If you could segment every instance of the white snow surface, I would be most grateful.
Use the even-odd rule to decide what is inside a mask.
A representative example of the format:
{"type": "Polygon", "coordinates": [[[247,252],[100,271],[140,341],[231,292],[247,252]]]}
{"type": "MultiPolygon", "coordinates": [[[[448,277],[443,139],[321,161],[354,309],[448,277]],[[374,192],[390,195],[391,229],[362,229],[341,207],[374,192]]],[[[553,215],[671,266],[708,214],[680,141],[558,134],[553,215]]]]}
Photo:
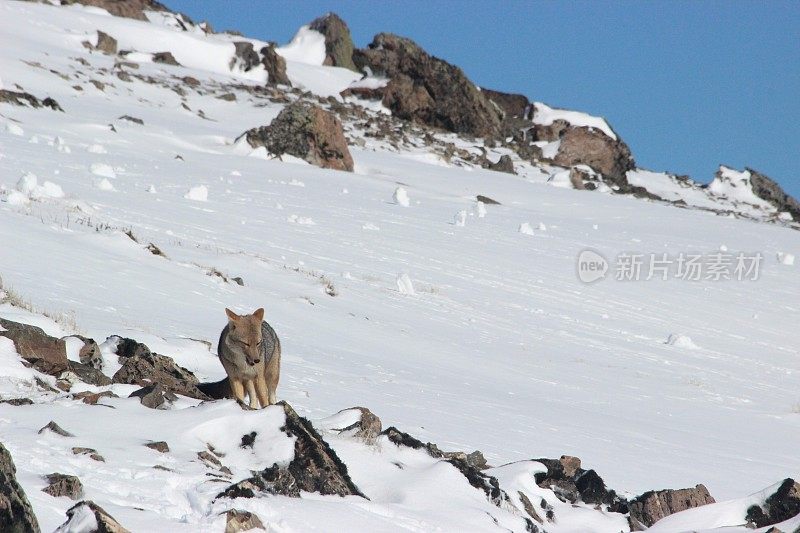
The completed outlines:
{"type": "MultiPolygon", "coordinates": [[[[531,481],[542,466],[530,458],[575,455],[601,475],[608,486],[629,497],[651,489],[705,484],[720,504],[674,515],[662,530],[741,527],[740,500],[786,477],[800,478],[800,352],[800,279],[795,268],[774,259],[800,253],[800,233],[785,227],[545,184],[555,167],[517,176],[443,163],[434,153],[388,149],[379,143],[351,146],[356,172],[345,173],[237,154],[232,141],[251,126],[270,123],[283,106],[229,85],[263,83],[265,72],[230,72],[233,36],[180,31],[165,19],[151,23],[107,16],[95,9],[7,1],[0,4],[0,67],[4,84],[58,100],[65,112],[0,105],[0,155],[0,278],[36,312],[1,304],[0,318],[35,324],[58,337],[82,333],[101,342],[112,334],[135,338],[209,381],[225,376],[212,347],[225,323],[224,306],[245,313],[262,306],[284,345],[279,395],[322,431],[369,500],[304,494],[299,500],[282,497],[212,501],[217,493],[257,469],[291,460],[293,450],[279,407],[244,412],[232,401],[200,403],[183,397],[168,410],[149,410],[127,395],[137,387],[75,385],[78,390],[111,390],[120,395],[93,407],[35,387],[36,372],[23,366],[11,342],[0,337],[0,398],[31,397],[33,406],[0,405],[0,434],[44,531],[54,531],[75,502],[42,493],[44,473],[78,474],[90,498],[132,531],[221,531],[229,507],[252,510],[276,532],[321,529],[373,531],[524,531],[520,512],[493,506],[449,464],[381,439],[371,446],[333,430],[329,416],[353,405],[367,406],[384,421],[445,450],[482,450],[501,484],[518,506],[518,491],[547,500],[560,519],[546,531],[627,531],[623,516],[565,504],[531,481]],[[759,281],[601,281],[585,286],[576,276],[576,257],[587,247],[605,254],[716,251],[723,242],[730,252],[763,252],[759,281]],[[142,63],[135,72],[165,81],[163,85],[121,80],[111,73],[115,58],[85,50],[80,41],[96,39],[97,29],[110,33],[126,48],[145,53],[171,50],[182,67],[142,63]],[[478,193],[501,202],[457,229],[452,214],[473,209],[478,193]],[[98,162],[115,169],[114,194],[96,187],[91,169],[98,162]],[[211,444],[234,475],[228,479],[196,457],[211,444]],[[203,93],[186,86],[183,98],[169,86],[188,74],[205,83],[203,93]],[[184,194],[201,182],[214,192],[205,202],[186,201],[184,194]],[[28,202],[28,196],[49,181],[64,193],[28,202]],[[36,432],[52,419],[76,436],[69,438],[36,432]],[[391,197],[400,188],[415,200],[415,209],[398,209],[391,197]],[[71,454],[73,445],[96,448],[106,463],[71,454]],[[526,219],[548,228],[532,238],[517,231],[526,219]],[[242,435],[257,429],[260,441],[253,450],[238,447],[242,435]],[[691,338],[694,349],[664,342],[673,331],[691,338]],[[244,287],[207,274],[211,268],[244,279],[244,287]],[[27,194],[15,189],[21,175],[38,176],[27,194]],[[173,451],[161,455],[143,444],[164,439],[173,451]],[[123,113],[143,119],[144,126],[117,120],[123,113]],[[235,105],[215,97],[235,91],[235,105]],[[94,90],[91,78],[106,83],[105,91],[94,90]],[[146,251],[152,241],[167,257],[146,251]]],[[[288,62],[289,76],[320,95],[337,94],[359,74],[320,65],[313,40],[306,35],[288,62]]],[[[759,209],[731,173],[729,183],[713,188],[714,195],[759,209]]],[[[109,342],[102,346],[107,374],[119,367],[109,342]]],[[[570,115],[570,122],[603,129],[605,123],[570,115]]]]}
{"type": "Polygon", "coordinates": [[[597,129],[601,131],[609,137],[615,140],[617,139],[616,135],[608,124],[603,118],[590,115],[582,112],[576,111],[553,108],[541,102],[533,102],[534,108],[533,122],[537,124],[546,125],[550,125],[556,120],[564,120],[573,126],[580,127],[584,126],[597,129]]]}

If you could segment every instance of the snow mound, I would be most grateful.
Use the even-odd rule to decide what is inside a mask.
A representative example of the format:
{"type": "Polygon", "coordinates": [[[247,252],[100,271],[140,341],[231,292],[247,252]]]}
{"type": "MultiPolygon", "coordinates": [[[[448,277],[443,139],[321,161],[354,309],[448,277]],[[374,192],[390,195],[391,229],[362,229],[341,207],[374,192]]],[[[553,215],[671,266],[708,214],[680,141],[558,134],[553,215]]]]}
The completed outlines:
{"type": "Polygon", "coordinates": [[[790,266],[795,264],[795,258],[794,254],[783,252],[778,252],[777,255],[778,262],[784,265],[788,265],[790,266]]]}
{"type": "Polygon", "coordinates": [[[396,282],[398,290],[401,294],[410,295],[415,295],[416,293],[412,281],[410,277],[407,273],[403,273],[397,276],[396,282]]]}
{"type": "Polygon", "coordinates": [[[92,144],[87,147],[86,151],[90,153],[99,154],[106,154],[107,150],[103,145],[99,144],[92,144]]]}
{"type": "Polygon", "coordinates": [[[190,188],[188,192],[184,196],[184,198],[195,201],[205,202],[208,201],[208,187],[204,185],[199,185],[190,188]]]}
{"type": "Polygon", "coordinates": [[[751,184],[751,173],[746,170],[741,172],[721,165],[717,174],[708,187],[709,192],[735,202],[750,204],[760,208],[769,212],[773,212],[777,209],[766,201],[758,197],[753,191],[751,184]]]}
{"type": "Polygon", "coordinates": [[[106,178],[101,178],[93,180],[93,185],[96,189],[106,191],[114,191],[116,190],[112,183],[106,178]]]}
{"type": "Polygon", "coordinates": [[[600,130],[609,137],[615,140],[618,138],[608,124],[603,118],[594,116],[581,112],[552,108],[541,102],[534,102],[535,111],[533,117],[533,122],[542,125],[550,125],[557,120],[564,120],[574,126],[579,127],[588,127],[600,130]]]}
{"type": "Polygon", "coordinates": [[[276,48],[276,52],[288,61],[317,66],[322,66],[326,56],[325,37],[320,33],[307,26],[301,26],[289,44],[276,48]]]}
{"type": "Polygon", "coordinates": [[[519,233],[527,235],[534,235],[534,231],[530,224],[531,223],[526,222],[519,224],[518,231],[519,233]]]}
{"type": "Polygon", "coordinates": [[[393,194],[393,202],[398,205],[405,207],[409,207],[410,201],[407,191],[404,187],[397,187],[393,194]]]}
{"type": "Polygon", "coordinates": [[[685,335],[681,334],[670,334],[666,342],[667,345],[674,346],[679,348],[696,349],[699,347],[693,342],[691,338],[685,335]]]}
{"type": "Polygon", "coordinates": [[[115,179],[117,177],[114,168],[110,165],[103,163],[93,163],[90,167],[90,172],[95,175],[98,176],[115,179]]]}

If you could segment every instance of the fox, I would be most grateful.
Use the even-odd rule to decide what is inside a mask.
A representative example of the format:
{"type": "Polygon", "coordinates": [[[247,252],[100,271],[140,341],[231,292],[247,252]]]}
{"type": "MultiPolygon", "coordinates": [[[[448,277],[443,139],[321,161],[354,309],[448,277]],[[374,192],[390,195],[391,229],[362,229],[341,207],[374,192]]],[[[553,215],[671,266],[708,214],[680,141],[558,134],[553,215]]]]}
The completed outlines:
{"type": "Polygon", "coordinates": [[[241,403],[245,404],[245,393],[248,397],[248,406],[254,409],[263,408],[276,403],[276,392],[280,375],[281,343],[274,329],[264,319],[264,309],[260,308],[249,315],[239,315],[226,307],[228,323],[221,332],[218,344],[218,356],[228,378],[216,383],[205,383],[200,385],[200,389],[213,398],[233,397],[241,403]]]}

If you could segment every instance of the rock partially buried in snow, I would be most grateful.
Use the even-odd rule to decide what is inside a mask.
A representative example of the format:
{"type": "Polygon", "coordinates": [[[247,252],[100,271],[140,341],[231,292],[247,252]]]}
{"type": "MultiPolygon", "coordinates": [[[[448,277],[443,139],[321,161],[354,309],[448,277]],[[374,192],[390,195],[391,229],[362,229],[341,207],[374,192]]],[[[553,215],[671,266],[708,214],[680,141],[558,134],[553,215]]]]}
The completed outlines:
{"type": "Polygon", "coordinates": [[[232,509],[226,512],[226,524],[225,533],[236,533],[245,532],[253,530],[266,530],[264,524],[256,514],[246,511],[236,509],[232,509]]]}
{"type": "Polygon", "coordinates": [[[404,187],[397,187],[393,194],[393,202],[398,205],[405,207],[409,207],[410,201],[407,191],[404,187]]]}
{"type": "Polygon", "coordinates": [[[112,192],[116,190],[112,183],[106,178],[101,178],[93,180],[93,185],[96,189],[104,191],[108,191],[112,192]]]}
{"type": "Polygon", "coordinates": [[[111,165],[103,163],[93,163],[90,167],[90,172],[97,176],[112,178],[112,179],[117,177],[114,169],[111,165]]]}
{"type": "Polygon", "coordinates": [[[681,348],[693,349],[697,349],[698,347],[692,340],[691,338],[685,335],[679,334],[670,334],[668,338],[665,343],[671,346],[675,346],[681,348]]]}
{"type": "Polygon", "coordinates": [[[184,198],[195,201],[204,202],[208,201],[208,190],[207,186],[203,185],[199,185],[191,188],[189,190],[184,196],[184,198]]]}
{"type": "Polygon", "coordinates": [[[534,235],[534,231],[530,224],[531,223],[526,222],[519,224],[518,231],[519,233],[527,235],[534,235]]]}
{"type": "Polygon", "coordinates": [[[760,505],[754,505],[747,509],[747,517],[748,527],[754,527],[759,528],[782,522],[800,514],[800,483],[796,482],[790,478],[786,478],[780,484],[775,491],[760,505]]]}
{"type": "Polygon", "coordinates": [[[39,532],[40,530],[36,517],[24,491],[17,481],[16,476],[16,467],[8,450],[0,442],[0,531],[18,533],[39,532]]]}
{"type": "Polygon", "coordinates": [[[66,355],[66,345],[64,341],[47,335],[42,329],[34,326],[14,322],[0,318],[0,335],[11,339],[21,357],[32,364],[34,368],[44,373],[56,376],[69,369],[69,362],[66,355]]]}
{"type": "Polygon", "coordinates": [[[48,484],[42,491],[54,497],[66,497],[78,501],[83,495],[83,486],[78,477],[71,475],[67,475],[58,473],[54,473],[46,476],[48,484]]]}
{"type": "Polygon", "coordinates": [[[79,503],[69,509],[66,513],[68,518],[66,522],[56,529],[54,533],[131,533],[123,527],[101,507],[88,499],[79,503]]]}
{"type": "Polygon", "coordinates": [[[779,263],[785,265],[789,266],[794,265],[795,261],[795,257],[793,254],[784,252],[777,252],[777,259],[779,263]]]}
{"type": "Polygon", "coordinates": [[[632,531],[640,531],[644,530],[663,518],[675,513],[699,506],[716,503],[704,485],[700,484],[693,488],[674,490],[663,490],[646,492],[629,503],[630,516],[629,520],[632,531]]]}
{"type": "Polygon", "coordinates": [[[454,217],[454,225],[458,226],[459,227],[464,227],[466,224],[467,215],[467,211],[465,210],[460,210],[454,217]]]}
{"type": "Polygon", "coordinates": [[[245,132],[243,136],[252,148],[265,147],[269,153],[276,155],[288,154],[302,159],[318,167],[353,172],[353,160],[348,148],[340,120],[332,113],[309,103],[298,101],[285,107],[269,126],[254,128],[245,132]]]}
{"type": "Polygon", "coordinates": [[[411,279],[407,273],[403,273],[398,276],[396,282],[398,290],[401,294],[412,295],[416,294],[414,289],[413,284],[411,279]]]}

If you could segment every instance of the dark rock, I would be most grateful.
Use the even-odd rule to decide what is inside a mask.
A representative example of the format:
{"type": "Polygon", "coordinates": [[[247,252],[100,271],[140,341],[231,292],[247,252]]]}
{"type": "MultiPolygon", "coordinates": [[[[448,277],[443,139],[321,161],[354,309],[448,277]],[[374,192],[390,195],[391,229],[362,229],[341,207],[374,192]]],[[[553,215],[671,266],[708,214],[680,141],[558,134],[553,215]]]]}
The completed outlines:
{"type": "Polygon", "coordinates": [[[563,456],[559,459],[552,459],[542,458],[533,460],[546,466],[547,472],[535,474],[535,481],[540,487],[551,489],[558,498],[565,502],[574,503],[580,501],[590,504],[598,505],[602,504],[607,505],[615,512],[627,512],[626,501],[615,493],[615,491],[607,489],[601,477],[593,470],[586,470],[580,467],[580,458],[569,456],[563,456]]]}
{"type": "Polygon", "coordinates": [[[641,531],[651,526],[659,520],[674,513],[715,502],[704,485],[700,484],[694,488],[680,489],[675,490],[669,489],[647,492],[629,502],[630,515],[629,519],[632,531],[641,531]]]}
{"type": "Polygon", "coordinates": [[[255,442],[257,436],[257,432],[253,431],[248,434],[242,435],[240,447],[243,448],[252,448],[255,442]]]}
{"type": "Polygon", "coordinates": [[[243,134],[252,148],[264,146],[271,153],[277,155],[289,154],[304,159],[314,165],[324,168],[353,171],[353,160],[348,148],[341,123],[335,115],[317,106],[299,101],[285,107],[269,126],[263,126],[249,130],[243,134]]]}
{"type": "Polygon", "coordinates": [[[231,102],[232,101],[236,101],[236,95],[233,93],[225,93],[216,97],[218,98],[218,99],[231,102]]]}
{"type": "Polygon", "coordinates": [[[38,432],[38,434],[42,434],[46,431],[50,431],[59,435],[66,437],[74,437],[74,435],[60,427],[58,424],[51,420],[47,425],[41,428],[38,432]]]}
{"type": "Polygon", "coordinates": [[[800,222],[800,202],[789,195],[781,188],[779,184],[767,176],[747,167],[745,168],[751,175],[750,181],[753,192],[755,195],[771,204],[780,212],[787,212],[791,214],[794,220],[800,222]]]}
{"type": "Polygon", "coordinates": [[[86,383],[98,386],[106,386],[112,384],[112,380],[100,371],[89,365],[73,361],[69,361],[69,370],[74,373],[80,380],[86,383]]]}
{"type": "Polygon", "coordinates": [[[31,506],[22,488],[16,480],[16,469],[11,456],[7,449],[0,442],[0,531],[7,533],[40,533],[38,522],[31,506]]]}
{"type": "Polygon", "coordinates": [[[242,278],[237,276],[238,277],[234,277],[230,278],[230,280],[240,286],[244,286],[244,283],[242,278]]]}
{"type": "Polygon", "coordinates": [[[382,424],[380,418],[378,417],[368,409],[363,407],[355,407],[343,410],[338,413],[350,410],[358,410],[360,414],[359,420],[347,427],[335,430],[341,432],[350,431],[354,431],[354,436],[363,440],[369,444],[374,443],[377,437],[382,431],[382,424]]]}
{"type": "Polygon", "coordinates": [[[146,11],[153,11],[164,12],[169,11],[164,5],[157,1],[152,0],[61,0],[61,5],[80,4],[97,7],[104,9],[114,16],[130,18],[147,22],[148,20],[144,13],[146,11]]]}
{"type": "Polygon", "coordinates": [[[218,468],[222,468],[222,464],[216,456],[206,451],[197,452],[198,458],[208,466],[212,466],[218,468]]]}
{"type": "Polygon", "coordinates": [[[337,15],[333,13],[328,13],[322,17],[315,19],[310,25],[310,29],[319,32],[325,36],[326,55],[323,65],[342,67],[358,72],[357,68],[353,61],[353,54],[354,48],[350,31],[346,23],[337,15]]]}
{"type": "Polygon", "coordinates": [[[235,48],[234,54],[229,63],[229,67],[232,71],[235,67],[246,72],[260,64],[261,58],[258,53],[254,50],[252,43],[245,41],[238,41],[233,43],[235,48]]]}
{"type": "Polygon", "coordinates": [[[177,61],[171,52],[167,51],[162,52],[158,52],[153,54],[153,62],[155,63],[166,64],[174,66],[181,66],[177,61]]]}
{"type": "Polygon", "coordinates": [[[493,199],[483,195],[476,195],[476,200],[481,202],[487,205],[502,205],[497,201],[493,199]]]}
{"type": "Polygon", "coordinates": [[[265,46],[260,50],[262,57],[261,62],[268,74],[268,79],[267,84],[272,86],[279,85],[291,86],[291,83],[286,73],[286,60],[276,52],[274,46],[265,46]]]}
{"type": "Polygon", "coordinates": [[[40,101],[37,97],[25,92],[0,89],[0,103],[7,103],[19,106],[27,106],[37,108],[47,107],[55,111],[64,111],[55,99],[47,96],[45,99],[40,101]]]}
{"type": "Polygon", "coordinates": [[[193,77],[189,76],[185,76],[180,79],[186,84],[186,85],[193,88],[197,87],[201,84],[200,81],[193,77]]]}
{"type": "Polygon", "coordinates": [[[343,496],[354,495],[365,497],[349,477],[346,466],[316,431],[308,420],[300,416],[285,402],[281,401],[276,404],[283,407],[287,419],[283,430],[290,436],[295,438],[293,459],[288,466],[280,466],[276,464],[257,473],[252,477],[232,485],[217,496],[226,498],[253,497],[261,493],[279,494],[292,497],[299,497],[301,491],[343,496]]]}
{"type": "Polygon", "coordinates": [[[197,386],[199,390],[212,399],[230,399],[234,397],[227,377],[219,381],[215,382],[209,382],[199,383],[197,386]]]}
{"type": "Polygon", "coordinates": [[[123,359],[123,366],[114,375],[111,382],[118,383],[133,384],[148,388],[147,392],[137,391],[131,395],[141,396],[159,392],[151,385],[160,385],[164,392],[174,393],[204,400],[210,399],[197,388],[198,380],[190,371],[176,364],[170,357],[154,353],[141,353],[123,359]]]}
{"type": "MultiPolygon", "coordinates": [[[[123,120],[131,122],[140,125],[144,125],[144,121],[140,118],[134,117],[128,115],[124,115],[117,118],[120,120],[123,120]]],[[[126,81],[130,81],[130,77],[128,76],[129,79],[126,81]]],[[[123,72],[121,71],[120,71],[121,74],[123,72]]],[[[118,74],[119,77],[119,72],[118,74]]]]}
{"type": "Polygon", "coordinates": [[[31,363],[36,370],[51,375],[56,376],[69,368],[69,362],[66,356],[66,349],[64,341],[47,335],[40,327],[14,322],[0,318],[0,335],[11,339],[14,343],[16,350],[22,358],[31,363]]]}
{"type": "Polygon", "coordinates": [[[788,520],[800,514],[800,483],[797,482],[790,478],[786,478],[774,493],[768,497],[762,505],[754,505],[748,508],[746,517],[749,527],[761,528],[788,520]]]}
{"type": "Polygon", "coordinates": [[[118,357],[127,358],[144,355],[148,355],[152,354],[151,350],[144,344],[129,338],[122,338],[117,336],[113,336],[108,339],[117,341],[117,346],[116,353],[118,357]]]}
{"type": "Polygon", "coordinates": [[[13,398],[9,399],[0,400],[0,404],[6,404],[14,406],[32,405],[34,402],[28,398],[13,398]]]}
{"type": "Polygon", "coordinates": [[[225,533],[237,533],[249,531],[255,529],[266,529],[263,523],[256,514],[247,511],[232,509],[226,512],[226,524],[225,533]]]}
{"type": "Polygon", "coordinates": [[[513,163],[512,158],[508,155],[502,155],[496,163],[489,163],[487,167],[490,170],[512,174],[516,174],[513,163]]]}
{"type": "Polygon", "coordinates": [[[59,527],[58,531],[79,531],[87,533],[131,533],[123,527],[101,507],[89,500],[84,500],[69,509],[66,513],[68,518],[66,522],[59,527]],[[85,528],[85,515],[87,512],[92,514],[96,520],[97,526],[95,529],[89,530],[85,528]]]}
{"type": "Polygon", "coordinates": [[[118,45],[117,40],[106,33],[98,30],[98,38],[97,43],[94,48],[106,54],[112,55],[116,55],[118,49],[118,45]]]}
{"type": "Polygon", "coordinates": [[[83,486],[78,477],[74,476],[57,473],[53,473],[46,476],[48,484],[42,491],[55,497],[60,497],[65,496],[76,501],[83,497],[83,486]]]}
{"type": "Polygon", "coordinates": [[[167,453],[171,451],[167,443],[163,441],[159,441],[155,442],[149,442],[144,445],[149,448],[157,451],[161,453],[167,453]]]}
{"type": "Polygon", "coordinates": [[[177,396],[172,392],[164,389],[162,385],[157,383],[157,384],[147,386],[131,393],[128,397],[138,397],[143,406],[153,409],[167,408],[173,402],[177,400],[177,396]]]}
{"type": "Polygon", "coordinates": [[[387,77],[391,80],[384,90],[383,103],[397,118],[414,121],[454,132],[478,136],[495,135],[500,129],[500,113],[466,76],[461,69],[429,54],[409,39],[386,33],[382,33],[375,36],[368,48],[354,51],[353,60],[359,69],[369,68],[374,75],[387,77]]]}
{"type": "Polygon", "coordinates": [[[567,167],[582,164],[587,165],[601,174],[614,185],[627,185],[626,172],[635,168],[635,163],[627,145],[620,140],[614,140],[598,130],[586,127],[569,127],[563,133],[557,153],[553,161],[556,165],[567,167]]]}
{"type": "Polygon", "coordinates": [[[105,462],[105,460],[95,449],[86,447],[73,447],[71,450],[74,455],[87,455],[93,460],[100,462],[105,462]]]}
{"type": "Polygon", "coordinates": [[[42,105],[51,109],[55,111],[59,111],[63,112],[63,110],[56,100],[50,97],[47,97],[42,100],[42,105]]]}

